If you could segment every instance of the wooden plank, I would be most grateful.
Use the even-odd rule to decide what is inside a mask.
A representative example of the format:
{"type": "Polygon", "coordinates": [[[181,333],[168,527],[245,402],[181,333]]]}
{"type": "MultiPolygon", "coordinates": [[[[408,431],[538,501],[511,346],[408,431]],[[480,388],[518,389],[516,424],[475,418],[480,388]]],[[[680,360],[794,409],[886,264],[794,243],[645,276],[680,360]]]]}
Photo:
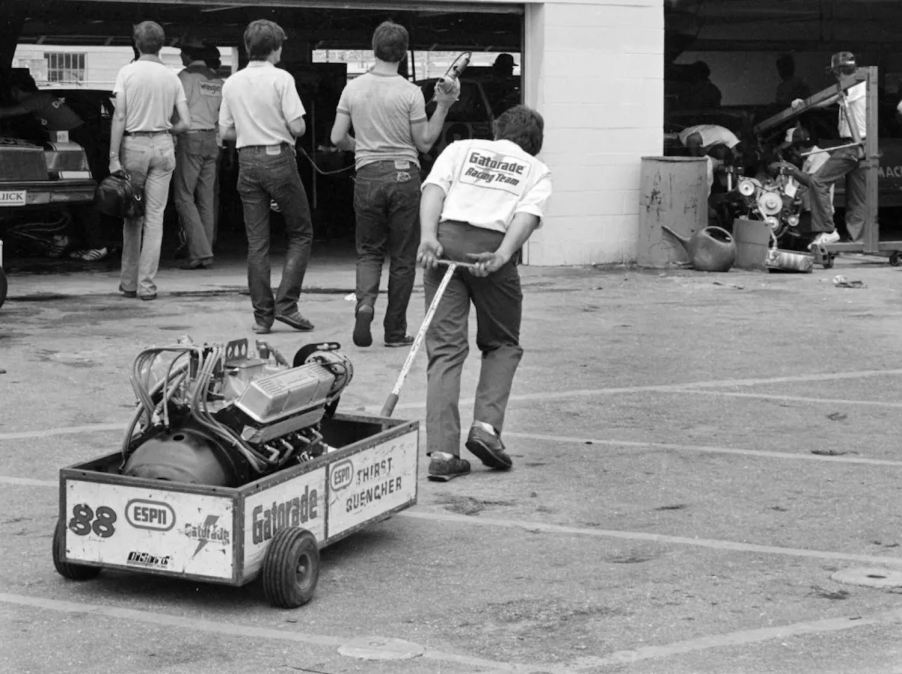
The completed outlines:
{"type": "Polygon", "coordinates": [[[862,81],[866,81],[868,75],[866,69],[859,69],[851,79],[844,86],[837,83],[818,92],[805,99],[803,104],[797,108],[788,108],[758,123],[753,129],[756,134],[760,134],[794,119],[843,91],[848,89],[862,81]]]}

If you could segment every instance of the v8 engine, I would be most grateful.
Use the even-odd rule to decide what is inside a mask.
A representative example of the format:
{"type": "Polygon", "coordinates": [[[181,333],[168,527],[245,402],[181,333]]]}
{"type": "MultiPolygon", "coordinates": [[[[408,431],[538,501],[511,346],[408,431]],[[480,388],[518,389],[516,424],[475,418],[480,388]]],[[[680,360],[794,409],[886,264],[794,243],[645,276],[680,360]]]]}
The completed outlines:
{"type": "Polygon", "coordinates": [[[121,472],[137,477],[220,486],[236,487],[292,464],[311,460],[327,450],[320,432],[321,422],[335,414],[340,395],[353,378],[353,367],[336,342],[310,344],[298,350],[290,364],[273,346],[258,340],[256,357],[251,356],[246,338],[222,344],[197,346],[183,338],[177,346],[148,349],[137,355],[130,380],[139,404],[123,439],[121,472]]]}

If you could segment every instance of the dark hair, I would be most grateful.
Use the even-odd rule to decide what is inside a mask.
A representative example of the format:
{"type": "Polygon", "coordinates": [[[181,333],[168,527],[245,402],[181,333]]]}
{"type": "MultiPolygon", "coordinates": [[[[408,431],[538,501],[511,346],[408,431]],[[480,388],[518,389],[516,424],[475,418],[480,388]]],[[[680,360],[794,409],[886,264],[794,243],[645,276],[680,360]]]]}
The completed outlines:
{"type": "Polygon", "coordinates": [[[377,26],[373,34],[372,45],[374,55],[379,59],[386,62],[399,63],[403,60],[407,52],[409,43],[409,35],[407,30],[402,26],[391,21],[386,21],[377,26]]]}
{"type": "Polygon", "coordinates": [[[134,26],[133,33],[133,38],[135,46],[141,54],[158,54],[165,42],[165,33],[162,27],[157,23],[153,21],[144,21],[134,26]]]}
{"type": "Polygon", "coordinates": [[[206,45],[203,50],[198,56],[198,58],[204,59],[206,66],[216,71],[221,65],[221,56],[218,48],[212,45],[206,45]]]}
{"type": "Polygon", "coordinates": [[[515,143],[528,153],[534,156],[540,152],[543,142],[544,121],[540,113],[524,105],[516,105],[504,111],[493,123],[495,140],[508,140],[515,143]]]}
{"type": "Polygon", "coordinates": [[[247,27],[244,33],[244,43],[249,60],[266,60],[270,54],[281,48],[286,37],[284,30],[275,22],[266,19],[252,21],[247,27]]]}

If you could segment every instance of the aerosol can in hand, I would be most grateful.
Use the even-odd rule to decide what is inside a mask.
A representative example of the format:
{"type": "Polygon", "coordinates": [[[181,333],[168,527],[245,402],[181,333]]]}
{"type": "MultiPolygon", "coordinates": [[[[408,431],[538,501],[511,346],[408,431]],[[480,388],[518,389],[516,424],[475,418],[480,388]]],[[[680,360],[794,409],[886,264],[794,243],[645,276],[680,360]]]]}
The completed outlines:
{"type": "Polygon", "coordinates": [[[439,81],[436,86],[443,93],[449,94],[453,89],[454,80],[458,79],[470,62],[470,53],[468,52],[463,54],[457,59],[439,81]]]}

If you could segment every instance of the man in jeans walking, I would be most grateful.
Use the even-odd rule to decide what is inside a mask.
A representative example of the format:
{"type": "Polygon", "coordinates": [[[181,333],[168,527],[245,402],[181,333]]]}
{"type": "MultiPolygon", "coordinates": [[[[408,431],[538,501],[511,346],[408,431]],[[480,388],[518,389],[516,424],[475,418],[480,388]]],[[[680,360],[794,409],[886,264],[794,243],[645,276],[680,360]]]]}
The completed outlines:
{"type": "Polygon", "coordinates": [[[182,269],[203,269],[212,265],[215,216],[215,186],[219,148],[217,140],[217,127],[223,81],[207,66],[203,58],[206,46],[196,39],[186,38],[181,45],[181,56],[184,68],[178,75],[186,94],[192,125],[179,139],[176,149],[176,164],[173,186],[175,204],[187,243],[188,260],[182,269]]]}
{"type": "Polygon", "coordinates": [[[158,270],[163,230],[163,219],[171,179],[175,165],[174,145],[172,136],[190,127],[191,121],[182,84],[175,73],[162,63],[158,54],[166,39],[162,26],[150,20],[135,25],[133,36],[139,58],[120,69],[114,85],[115,111],[111,126],[109,172],[126,171],[135,190],[143,191],[144,214],[124,219],[122,260],[119,289],[125,296],[153,300],[157,295],[155,277],[158,270]],[[176,111],[179,121],[170,123],[176,111]]]}
{"type": "Polygon", "coordinates": [[[437,107],[431,119],[427,119],[423,95],[418,87],[399,74],[399,67],[407,52],[409,39],[407,29],[388,20],[375,29],[372,40],[376,63],[369,71],[349,82],[341,94],[331,135],[332,142],[340,148],[355,151],[356,175],[354,197],[357,254],[354,344],[363,347],[372,345],[371,328],[384,258],[389,255],[388,305],[383,323],[386,347],[410,346],[414,339],[407,334],[406,313],[416,275],[416,253],[419,242],[418,216],[420,185],[418,151],[427,152],[439,137],[449,108],[459,96],[460,84],[455,79],[443,90],[436,86],[437,107]]]}
{"type": "Polygon", "coordinates": [[[285,33],[279,25],[269,20],[257,20],[250,23],[243,35],[249,61],[247,66],[227,79],[223,86],[219,122],[222,140],[235,140],[239,158],[238,191],[242,201],[248,245],[248,281],[255,321],[252,330],[259,335],[269,333],[275,319],[297,330],[313,331],[314,325],[298,312],[298,301],[312,246],[313,230],[306,193],[300,178],[296,161],[295,140],[305,133],[304,109],[291,74],[274,66],[280,61],[285,33]],[[281,281],[274,297],[270,282],[270,201],[275,201],[284,218],[288,243],[281,281]]]}

